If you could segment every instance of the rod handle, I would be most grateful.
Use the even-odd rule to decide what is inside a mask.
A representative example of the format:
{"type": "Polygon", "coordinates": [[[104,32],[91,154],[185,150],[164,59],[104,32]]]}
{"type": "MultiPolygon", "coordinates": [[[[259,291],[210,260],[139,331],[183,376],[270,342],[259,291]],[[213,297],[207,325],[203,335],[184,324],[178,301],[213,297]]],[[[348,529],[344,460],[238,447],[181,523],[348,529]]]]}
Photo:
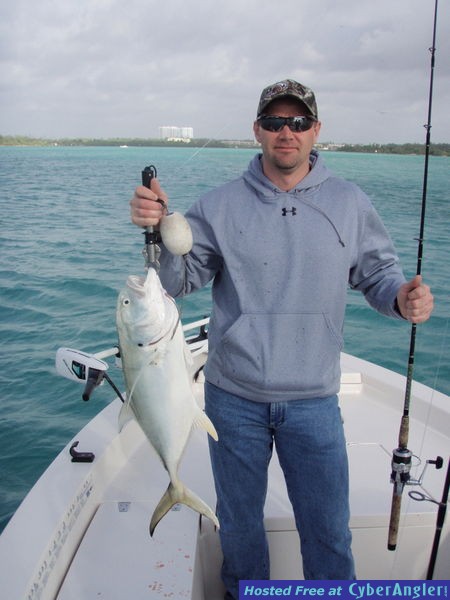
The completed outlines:
{"type": "Polygon", "coordinates": [[[394,486],[391,508],[391,513],[390,518],[388,540],[388,550],[393,551],[396,549],[399,526],[401,507],[402,496],[397,494],[394,486]]]}
{"type": "Polygon", "coordinates": [[[406,449],[408,445],[409,437],[409,426],[410,428],[409,419],[409,415],[404,414],[401,419],[399,431],[398,444],[399,448],[403,448],[406,449]]]}

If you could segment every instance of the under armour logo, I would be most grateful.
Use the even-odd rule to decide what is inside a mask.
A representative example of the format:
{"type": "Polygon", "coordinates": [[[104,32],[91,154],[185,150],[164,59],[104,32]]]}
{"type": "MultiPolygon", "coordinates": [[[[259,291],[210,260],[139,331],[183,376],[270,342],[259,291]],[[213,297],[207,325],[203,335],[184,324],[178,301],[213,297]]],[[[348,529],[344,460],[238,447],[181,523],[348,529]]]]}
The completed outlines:
{"type": "Polygon", "coordinates": [[[291,213],[293,217],[294,216],[295,216],[297,212],[297,209],[294,207],[293,207],[289,210],[285,208],[282,208],[282,216],[287,216],[287,213],[291,213]]]}

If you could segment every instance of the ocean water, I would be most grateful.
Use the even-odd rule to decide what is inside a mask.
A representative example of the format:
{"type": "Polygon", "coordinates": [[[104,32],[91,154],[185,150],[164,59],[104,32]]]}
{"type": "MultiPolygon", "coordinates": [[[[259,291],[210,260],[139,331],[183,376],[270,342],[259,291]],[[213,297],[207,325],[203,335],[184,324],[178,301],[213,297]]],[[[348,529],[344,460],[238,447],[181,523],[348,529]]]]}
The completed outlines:
{"type": "MultiPolygon", "coordinates": [[[[1,255],[0,270],[1,309],[0,326],[1,351],[0,358],[0,530],[4,527],[25,494],[60,450],[114,395],[107,385],[98,388],[89,403],[81,400],[82,387],[55,375],[54,354],[61,345],[95,352],[116,345],[115,308],[117,293],[130,273],[144,273],[142,233],[129,222],[129,201],[134,187],[140,183],[140,171],[148,164],[156,164],[160,180],[170,197],[172,209],[184,211],[200,194],[242,173],[255,151],[238,149],[98,148],[68,147],[35,148],[31,147],[0,148],[1,255]]],[[[431,158],[430,163],[423,274],[435,294],[436,310],[431,320],[418,328],[414,378],[450,395],[449,266],[449,158],[431,158]]],[[[371,197],[393,237],[407,276],[415,273],[423,172],[423,157],[328,153],[323,154],[330,169],[358,183],[371,197]]],[[[409,347],[410,325],[388,319],[375,313],[357,293],[349,292],[345,333],[346,351],[405,374],[409,347]]],[[[189,321],[210,312],[209,288],[180,301],[184,321],[189,321]]],[[[122,386],[121,373],[115,370],[110,372],[117,385],[122,386]]]]}

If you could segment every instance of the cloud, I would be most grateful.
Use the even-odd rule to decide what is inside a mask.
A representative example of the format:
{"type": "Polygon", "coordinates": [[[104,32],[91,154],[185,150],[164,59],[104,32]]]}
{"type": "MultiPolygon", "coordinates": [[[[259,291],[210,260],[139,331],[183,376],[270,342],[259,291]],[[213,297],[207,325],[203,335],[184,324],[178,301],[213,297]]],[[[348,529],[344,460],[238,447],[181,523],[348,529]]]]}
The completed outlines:
{"type": "MultiPolygon", "coordinates": [[[[427,104],[432,20],[434,3],[421,0],[339,0],[318,0],[314,3],[297,0],[229,0],[224,4],[206,0],[75,0],[14,1],[0,7],[0,109],[0,133],[55,137],[69,136],[104,137],[128,136],[157,137],[158,126],[170,124],[192,126],[197,137],[250,138],[259,92],[267,84],[286,77],[294,77],[316,90],[323,127],[322,139],[354,142],[421,141],[427,104]]],[[[450,103],[450,26],[448,5],[440,4],[433,130],[433,141],[450,141],[447,107],[450,103]]]]}

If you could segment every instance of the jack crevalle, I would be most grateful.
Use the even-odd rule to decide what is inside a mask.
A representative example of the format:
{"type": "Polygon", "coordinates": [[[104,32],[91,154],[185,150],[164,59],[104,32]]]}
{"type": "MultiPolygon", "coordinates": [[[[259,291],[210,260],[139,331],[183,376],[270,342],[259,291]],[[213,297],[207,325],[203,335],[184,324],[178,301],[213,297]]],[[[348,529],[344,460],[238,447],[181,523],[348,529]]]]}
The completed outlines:
{"type": "Polygon", "coordinates": [[[146,277],[128,276],[126,286],[120,293],[118,298],[116,319],[127,398],[119,417],[120,428],[131,418],[136,419],[161,460],[170,477],[170,484],[153,513],[150,524],[150,536],[164,515],[177,503],[183,503],[209,518],[218,526],[218,521],[212,509],[183,484],[178,477],[178,467],[193,426],[197,425],[203,428],[217,441],[217,434],[213,424],[197,404],[193,393],[190,370],[192,359],[184,337],[177,307],[174,300],[165,291],[155,270],[149,267],[146,277]]]}

